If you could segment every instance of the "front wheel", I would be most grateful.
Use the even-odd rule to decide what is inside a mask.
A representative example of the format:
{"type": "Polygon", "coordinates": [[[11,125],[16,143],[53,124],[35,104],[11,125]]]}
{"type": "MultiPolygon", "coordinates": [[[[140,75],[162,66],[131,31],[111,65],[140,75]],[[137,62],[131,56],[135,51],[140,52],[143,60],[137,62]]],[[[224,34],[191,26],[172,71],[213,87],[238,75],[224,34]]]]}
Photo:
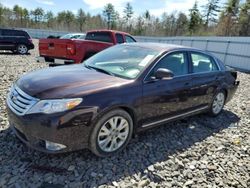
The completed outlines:
{"type": "Polygon", "coordinates": [[[223,91],[218,92],[214,97],[209,111],[209,113],[210,115],[215,116],[219,115],[221,112],[224,106],[226,97],[225,94],[225,92],[223,91]]]}
{"type": "Polygon", "coordinates": [[[133,122],[131,117],[126,111],[118,109],[109,112],[101,117],[94,126],[90,139],[90,148],[92,152],[98,156],[104,157],[109,156],[122,150],[128,143],[131,138],[133,130],[133,122]]]}
{"type": "Polygon", "coordinates": [[[27,46],[23,44],[19,44],[17,47],[17,51],[18,53],[24,55],[22,54],[27,54],[28,50],[27,46]]]}

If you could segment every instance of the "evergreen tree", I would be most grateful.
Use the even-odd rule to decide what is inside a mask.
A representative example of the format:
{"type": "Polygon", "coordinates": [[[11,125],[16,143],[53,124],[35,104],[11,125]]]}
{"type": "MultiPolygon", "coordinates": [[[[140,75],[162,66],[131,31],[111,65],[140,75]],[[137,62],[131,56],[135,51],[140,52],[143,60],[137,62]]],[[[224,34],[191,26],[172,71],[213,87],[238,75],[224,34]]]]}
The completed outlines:
{"type": "Polygon", "coordinates": [[[83,31],[83,27],[86,22],[87,18],[87,17],[84,11],[82,10],[84,9],[79,9],[78,12],[77,16],[77,20],[79,24],[79,28],[81,32],[83,31]]]}
{"type": "Polygon", "coordinates": [[[132,18],[134,11],[133,13],[133,8],[130,3],[127,3],[125,8],[123,12],[124,12],[124,19],[127,26],[127,31],[130,32],[131,30],[132,24],[129,22],[131,22],[131,18],[132,18]]]}
{"type": "Polygon", "coordinates": [[[250,36],[250,0],[246,0],[245,4],[244,2],[241,8],[239,18],[239,22],[240,28],[239,35],[244,36],[250,36]]]}
{"type": "Polygon", "coordinates": [[[234,35],[238,35],[238,23],[239,5],[240,1],[238,0],[228,0],[224,9],[221,14],[219,24],[218,22],[219,29],[218,33],[221,35],[230,36],[234,35]]]}
{"type": "Polygon", "coordinates": [[[219,0],[208,0],[207,4],[204,7],[203,5],[204,11],[205,23],[204,23],[207,30],[209,24],[211,23],[215,23],[217,19],[218,13],[219,11],[220,13],[220,8],[218,4],[219,4],[219,0]]]}
{"type": "Polygon", "coordinates": [[[189,10],[190,12],[189,30],[190,34],[192,35],[198,32],[202,23],[202,20],[201,15],[199,11],[197,1],[196,1],[192,9],[189,10]]]}
{"type": "Polygon", "coordinates": [[[176,28],[175,35],[177,36],[181,36],[186,34],[188,29],[188,20],[187,16],[183,13],[179,13],[176,21],[176,28]]]}
{"type": "Polygon", "coordinates": [[[47,11],[44,17],[45,17],[45,19],[47,23],[47,27],[49,28],[53,26],[54,19],[54,15],[52,11],[47,11]]]}
{"type": "Polygon", "coordinates": [[[108,26],[108,29],[110,29],[114,28],[115,23],[118,15],[114,8],[114,6],[110,3],[109,3],[104,7],[103,14],[108,26]]]}

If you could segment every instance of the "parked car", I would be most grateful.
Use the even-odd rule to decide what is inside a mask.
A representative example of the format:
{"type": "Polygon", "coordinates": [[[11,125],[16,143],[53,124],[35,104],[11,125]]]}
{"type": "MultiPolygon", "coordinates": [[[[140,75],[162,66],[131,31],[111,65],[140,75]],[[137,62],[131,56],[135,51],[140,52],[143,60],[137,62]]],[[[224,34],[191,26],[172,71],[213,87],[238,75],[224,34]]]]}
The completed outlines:
{"type": "Polygon", "coordinates": [[[47,62],[51,64],[77,64],[87,59],[98,52],[103,50],[116,44],[125,43],[136,42],[134,38],[128,34],[123,32],[116,31],[110,30],[96,30],[92,31],[88,31],[86,35],[85,40],[81,39],[39,39],[39,52],[40,56],[38,58],[38,62],[47,62]]]}
{"type": "Polygon", "coordinates": [[[71,34],[67,34],[60,37],[60,39],[85,39],[86,34],[80,33],[69,33],[71,34]]]}
{"type": "Polygon", "coordinates": [[[165,44],[149,43],[134,43],[114,46],[103,51],[86,60],[84,64],[48,68],[29,73],[25,75],[15,82],[7,98],[7,108],[10,125],[18,137],[27,145],[44,152],[57,153],[89,148],[92,152],[99,156],[109,156],[121,150],[127,145],[133,134],[175,120],[201,113],[208,113],[213,116],[217,116],[222,111],[224,104],[232,98],[238,86],[237,73],[231,69],[227,69],[221,61],[213,56],[208,54],[203,51],[185,47],[165,44]]]}
{"type": "Polygon", "coordinates": [[[31,38],[27,32],[22,30],[10,29],[0,29],[0,50],[9,50],[13,52],[13,53],[26,54],[27,54],[29,50],[34,49],[34,45],[31,38]]]}

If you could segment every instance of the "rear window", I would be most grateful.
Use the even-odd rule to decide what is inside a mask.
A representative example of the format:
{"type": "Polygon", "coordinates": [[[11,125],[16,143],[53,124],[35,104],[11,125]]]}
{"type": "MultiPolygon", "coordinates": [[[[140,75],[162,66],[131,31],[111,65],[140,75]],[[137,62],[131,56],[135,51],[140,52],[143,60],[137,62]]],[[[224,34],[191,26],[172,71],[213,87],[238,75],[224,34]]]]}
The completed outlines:
{"type": "Polygon", "coordinates": [[[105,42],[112,43],[112,41],[111,34],[108,32],[90,32],[89,34],[88,32],[85,38],[87,40],[91,40],[105,42]]]}

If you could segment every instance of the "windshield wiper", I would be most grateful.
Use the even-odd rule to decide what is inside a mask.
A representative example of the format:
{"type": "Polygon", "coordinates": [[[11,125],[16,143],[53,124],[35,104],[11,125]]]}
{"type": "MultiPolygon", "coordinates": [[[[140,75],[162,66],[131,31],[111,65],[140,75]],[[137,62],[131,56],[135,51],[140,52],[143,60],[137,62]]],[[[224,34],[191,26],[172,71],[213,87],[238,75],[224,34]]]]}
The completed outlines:
{"type": "Polygon", "coordinates": [[[115,75],[111,72],[107,71],[107,70],[96,67],[87,65],[85,63],[85,67],[90,68],[88,69],[93,69],[100,72],[113,76],[115,75]]]}

